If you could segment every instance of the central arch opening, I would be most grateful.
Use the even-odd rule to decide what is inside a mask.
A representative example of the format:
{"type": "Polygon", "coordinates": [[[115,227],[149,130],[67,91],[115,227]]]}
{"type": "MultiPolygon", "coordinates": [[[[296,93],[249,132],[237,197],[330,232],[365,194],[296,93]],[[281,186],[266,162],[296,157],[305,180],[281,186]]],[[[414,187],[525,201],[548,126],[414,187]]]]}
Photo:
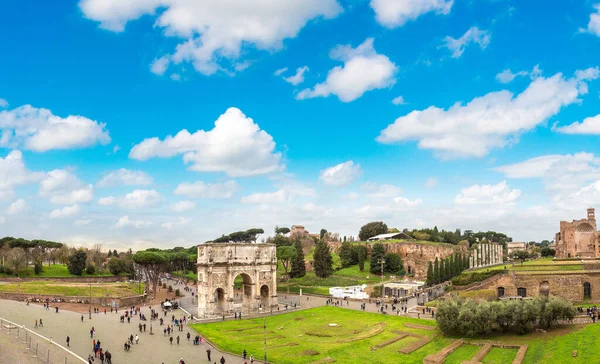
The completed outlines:
{"type": "Polygon", "coordinates": [[[252,280],[251,276],[245,273],[240,273],[235,277],[233,282],[234,300],[234,305],[240,308],[246,308],[250,309],[252,305],[253,286],[254,284],[252,280]]]}
{"type": "Polygon", "coordinates": [[[225,312],[226,310],[226,306],[225,293],[224,289],[220,288],[217,288],[214,292],[214,300],[216,304],[216,311],[219,312],[225,312]]]}
{"type": "Polygon", "coordinates": [[[263,310],[265,310],[269,307],[270,303],[269,298],[269,287],[266,285],[262,285],[260,289],[260,294],[261,306],[263,310]]]}

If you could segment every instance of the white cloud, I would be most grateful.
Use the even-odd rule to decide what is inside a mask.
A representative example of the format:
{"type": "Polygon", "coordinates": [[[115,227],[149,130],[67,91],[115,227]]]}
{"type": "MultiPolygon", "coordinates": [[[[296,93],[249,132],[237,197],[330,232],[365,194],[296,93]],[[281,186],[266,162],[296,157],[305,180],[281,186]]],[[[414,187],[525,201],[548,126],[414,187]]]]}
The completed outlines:
{"type": "Polygon", "coordinates": [[[136,189],[122,197],[109,196],[98,200],[98,204],[105,206],[109,206],[116,205],[121,208],[128,209],[138,209],[155,206],[162,201],[162,197],[155,189],[149,190],[136,189]]]}
{"type": "Polygon", "coordinates": [[[452,52],[452,58],[459,58],[463,53],[468,45],[472,43],[478,44],[481,49],[485,49],[489,44],[491,37],[489,31],[481,30],[477,27],[473,26],[464,33],[461,37],[457,39],[447,36],[444,40],[445,44],[443,45],[452,52]]]}
{"type": "Polygon", "coordinates": [[[18,200],[14,202],[8,207],[7,212],[8,215],[18,215],[28,210],[29,208],[29,204],[23,199],[18,199],[18,200]]]}
{"type": "Polygon", "coordinates": [[[238,185],[234,180],[230,180],[223,183],[206,183],[202,181],[188,182],[179,183],[174,192],[177,195],[183,195],[189,198],[203,198],[222,199],[231,198],[239,189],[238,185]]]}
{"type": "Polygon", "coordinates": [[[595,116],[586,118],[581,122],[575,122],[569,125],[561,127],[556,127],[554,130],[557,132],[565,134],[577,134],[596,135],[600,135],[600,114],[595,116]]]}
{"type": "Polygon", "coordinates": [[[532,80],[538,77],[542,74],[542,70],[539,67],[539,65],[535,65],[532,71],[520,71],[516,73],[512,73],[511,69],[506,69],[500,73],[497,74],[496,77],[497,80],[502,83],[509,83],[513,81],[517,76],[527,76],[529,75],[532,80]]]}
{"type": "Polygon", "coordinates": [[[177,74],[178,73],[174,73],[170,75],[171,80],[176,81],[180,81],[181,79],[181,75],[177,74]]]}
{"type": "Polygon", "coordinates": [[[366,196],[372,198],[391,198],[399,196],[402,192],[402,189],[396,186],[388,184],[383,184],[379,185],[375,183],[369,182],[370,183],[365,183],[361,185],[361,189],[366,192],[366,196]]]}
{"type": "Polygon", "coordinates": [[[191,220],[192,219],[180,217],[177,221],[171,222],[169,222],[161,224],[161,227],[171,230],[174,228],[178,226],[184,225],[190,222],[191,220]]]}
{"type": "Polygon", "coordinates": [[[242,197],[241,203],[246,204],[276,204],[293,201],[294,198],[299,197],[314,197],[315,193],[314,189],[298,185],[292,185],[284,187],[273,192],[261,193],[255,193],[242,197]]]}
{"type": "Polygon", "coordinates": [[[196,203],[186,200],[182,200],[184,201],[179,201],[174,204],[170,205],[171,210],[175,212],[183,212],[188,211],[196,207],[196,203]]]}
{"type": "Polygon", "coordinates": [[[105,124],[80,116],[70,115],[64,118],[52,114],[51,110],[40,108],[36,108],[30,105],[26,105],[13,109],[0,111],[0,128],[2,135],[0,139],[0,147],[15,147],[21,145],[26,149],[38,152],[59,149],[73,149],[93,146],[97,144],[108,144],[111,140],[109,133],[105,128],[105,124]]]}
{"type": "Polygon", "coordinates": [[[330,167],[321,171],[320,174],[319,180],[325,184],[331,186],[339,187],[347,185],[355,181],[360,174],[361,170],[359,163],[355,165],[353,161],[347,161],[331,167],[330,167]]]}
{"type": "Polygon", "coordinates": [[[118,228],[122,228],[133,227],[137,229],[144,228],[152,225],[152,222],[136,219],[138,220],[133,220],[129,218],[130,217],[126,215],[126,216],[121,217],[115,225],[114,227],[118,228]]]}
{"type": "Polygon", "coordinates": [[[434,150],[438,156],[445,158],[468,157],[483,157],[492,149],[503,147],[510,143],[517,143],[519,135],[534,128],[559,112],[563,107],[579,101],[580,84],[586,80],[574,78],[567,79],[559,73],[549,78],[541,77],[534,79],[524,91],[516,96],[506,90],[494,92],[476,98],[466,104],[456,103],[447,110],[433,106],[421,111],[412,111],[408,115],[400,117],[382,131],[377,140],[382,143],[391,143],[416,139],[420,148],[434,150]]]}
{"type": "Polygon", "coordinates": [[[434,177],[431,177],[426,180],[425,185],[428,188],[432,188],[438,185],[439,183],[438,179],[434,177]]]}
{"type": "Polygon", "coordinates": [[[406,22],[414,20],[420,16],[427,13],[432,12],[439,14],[447,15],[450,11],[453,4],[453,0],[370,0],[370,7],[374,10],[378,23],[389,28],[393,28],[403,26],[406,22]]]}
{"type": "Polygon", "coordinates": [[[190,165],[189,169],[204,172],[224,172],[231,176],[250,176],[271,173],[285,168],[281,163],[282,156],[280,152],[275,152],[276,145],[272,137],[258,126],[252,119],[247,117],[238,108],[230,108],[216,120],[214,128],[209,131],[199,130],[191,135],[187,130],[182,130],[174,136],[168,136],[162,141],[157,137],[146,139],[133,147],[129,154],[130,159],[145,160],[155,157],[171,157],[182,153],[184,162],[190,165]]]}
{"type": "Polygon", "coordinates": [[[519,198],[521,191],[517,189],[511,189],[505,181],[503,181],[495,185],[479,185],[477,184],[461,190],[460,194],[456,196],[454,203],[458,205],[489,204],[496,204],[500,205],[514,203],[519,198]]]}
{"type": "Polygon", "coordinates": [[[355,210],[354,213],[363,218],[373,219],[382,218],[392,218],[399,212],[407,210],[422,205],[422,199],[416,199],[412,200],[402,196],[398,196],[392,199],[389,199],[384,202],[380,202],[376,203],[363,205],[355,210]]]}
{"type": "Polygon", "coordinates": [[[399,96],[392,99],[392,104],[397,105],[402,105],[406,104],[406,103],[403,96],[399,96]]]}
{"type": "Polygon", "coordinates": [[[69,206],[65,206],[65,207],[53,210],[49,215],[49,218],[54,219],[69,217],[79,213],[80,209],[80,208],[76,203],[75,205],[69,206]]]}
{"type": "Polygon", "coordinates": [[[274,72],[274,76],[279,76],[286,72],[288,69],[287,67],[283,67],[285,68],[278,69],[274,72]]]}
{"type": "Polygon", "coordinates": [[[13,150],[4,158],[0,158],[0,198],[8,197],[13,195],[15,187],[38,181],[45,175],[42,173],[29,171],[25,165],[23,160],[22,153],[17,150],[13,150]]]}
{"type": "Polygon", "coordinates": [[[387,56],[377,53],[373,46],[373,38],[369,38],[355,49],[348,45],[339,45],[330,52],[330,58],[344,62],[344,66],[337,66],[329,71],[325,82],[315,85],[313,89],[305,89],[298,93],[296,98],[300,100],[318,97],[326,97],[332,94],[336,95],[342,102],[351,102],[361,97],[365,92],[390,87],[396,82],[395,77],[398,68],[387,56]]]}
{"type": "Polygon", "coordinates": [[[119,145],[115,145],[113,148],[112,153],[113,151],[113,155],[114,154],[120,150],[121,149],[119,145]]]}
{"type": "Polygon", "coordinates": [[[9,102],[8,104],[7,100],[0,98],[0,108],[6,108],[9,106],[9,102]]]}
{"type": "Polygon", "coordinates": [[[93,221],[90,219],[79,219],[74,222],[74,224],[77,226],[84,226],[88,225],[93,221]]]}
{"type": "Polygon", "coordinates": [[[124,168],[121,168],[110,173],[104,176],[96,185],[96,187],[103,188],[118,186],[123,185],[127,186],[134,185],[148,185],[153,183],[153,178],[142,171],[128,170],[124,168]]]}
{"type": "Polygon", "coordinates": [[[321,18],[333,18],[343,10],[336,0],[288,0],[266,1],[227,0],[213,1],[164,0],[140,0],[136,1],[106,0],[81,0],[79,6],[86,18],[100,22],[100,27],[117,32],[123,32],[127,23],[138,19],[144,15],[156,16],[154,25],[164,29],[163,35],[185,40],[176,46],[175,53],[159,57],[159,65],[153,64],[151,68],[156,73],[163,73],[170,63],[179,64],[187,61],[200,73],[210,75],[218,71],[231,72],[238,60],[249,48],[272,51],[282,49],[284,39],[294,38],[309,21],[321,18]]]}
{"type": "Polygon", "coordinates": [[[593,6],[596,10],[596,12],[590,14],[590,18],[589,22],[587,26],[587,31],[590,33],[600,37],[600,4],[597,4],[593,6]]]}
{"type": "Polygon", "coordinates": [[[49,199],[50,202],[55,204],[70,205],[89,202],[93,199],[93,186],[90,184],[87,185],[77,178],[71,171],[56,169],[47,173],[43,180],[40,183],[39,196],[49,199]]]}
{"type": "Polygon", "coordinates": [[[167,56],[163,56],[163,57],[156,59],[151,63],[150,68],[151,72],[157,75],[163,75],[166,71],[169,64],[169,59],[167,56]]]}
{"type": "Polygon", "coordinates": [[[287,82],[295,86],[303,82],[304,82],[304,73],[308,71],[309,71],[309,67],[305,66],[297,68],[296,73],[295,75],[288,77],[284,77],[283,79],[287,82]]]}

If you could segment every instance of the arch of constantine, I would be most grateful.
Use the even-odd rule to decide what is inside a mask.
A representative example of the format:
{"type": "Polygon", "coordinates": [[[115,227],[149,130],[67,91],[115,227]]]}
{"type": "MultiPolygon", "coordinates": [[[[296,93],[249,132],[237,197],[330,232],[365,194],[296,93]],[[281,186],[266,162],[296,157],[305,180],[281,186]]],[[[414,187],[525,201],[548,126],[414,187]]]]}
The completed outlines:
{"type": "Polygon", "coordinates": [[[198,317],[206,317],[206,315],[218,315],[236,312],[256,312],[260,308],[264,309],[277,305],[277,288],[276,275],[277,269],[276,248],[274,244],[251,243],[205,243],[198,246],[197,264],[198,276],[198,317]],[[237,277],[241,277],[241,286],[237,290],[234,283],[237,277]]]}

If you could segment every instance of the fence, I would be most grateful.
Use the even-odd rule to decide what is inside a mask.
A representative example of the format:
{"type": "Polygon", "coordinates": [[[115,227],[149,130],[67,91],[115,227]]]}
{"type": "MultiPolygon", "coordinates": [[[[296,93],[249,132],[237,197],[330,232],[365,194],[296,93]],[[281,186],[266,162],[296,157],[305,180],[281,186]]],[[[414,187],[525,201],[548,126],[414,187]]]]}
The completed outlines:
{"type": "MultiPolygon", "coordinates": [[[[79,356],[67,348],[52,341],[52,338],[47,338],[33,331],[28,329],[23,325],[19,325],[6,319],[0,318],[0,330],[6,332],[9,343],[14,352],[12,354],[21,357],[30,357],[29,363],[66,364],[88,364],[87,360],[79,356]]],[[[21,362],[14,359],[0,357],[0,362],[5,363],[7,359],[16,362],[21,362]]],[[[11,355],[4,352],[4,355],[11,355]]]]}

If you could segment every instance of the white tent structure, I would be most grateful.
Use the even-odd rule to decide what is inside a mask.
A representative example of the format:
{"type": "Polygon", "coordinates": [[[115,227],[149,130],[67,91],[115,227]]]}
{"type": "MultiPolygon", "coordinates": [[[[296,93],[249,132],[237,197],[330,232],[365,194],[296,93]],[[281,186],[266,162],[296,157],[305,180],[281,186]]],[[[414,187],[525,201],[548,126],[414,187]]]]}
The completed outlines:
{"type": "Polygon", "coordinates": [[[329,289],[330,295],[334,298],[340,298],[365,299],[369,298],[368,294],[364,290],[368,285],[363,285],[361,286],[337,287],[332,287],[329,289]]]}

